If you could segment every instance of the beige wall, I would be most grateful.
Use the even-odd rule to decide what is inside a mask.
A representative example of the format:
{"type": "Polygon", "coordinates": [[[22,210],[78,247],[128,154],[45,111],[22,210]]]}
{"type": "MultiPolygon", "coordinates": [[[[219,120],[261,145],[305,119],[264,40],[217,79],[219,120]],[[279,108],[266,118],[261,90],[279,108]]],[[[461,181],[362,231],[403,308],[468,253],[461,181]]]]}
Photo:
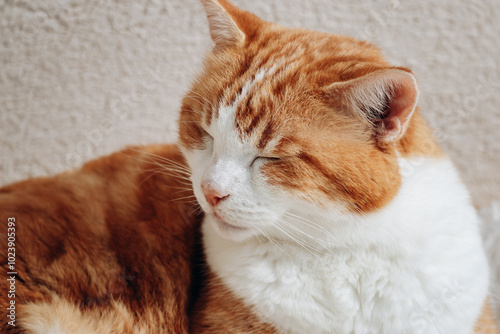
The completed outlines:
{"type": "MultiPolygon", "coordinates": [[[[33,176],[45,175],[76,166],[88,159],[117,150],[128,144],[174,141],[176,137],[176,119],[180,99],[194,73],[199,69],[202,55],[211,46],[205,18],[198,0],[126,0],[106,1],[88,0],[0,1],[0,185],[33,176]]],[[[237,4],[256,13],[264,19],[291,26],[303,27],[367,39],[378,45],[395,64],[412,68],[421,84],[421,111],[435,129],[441,143],[457,164],[477,203],[492,225],[500,222],[500,9],[499,0],[415,0],[234,0],[237,4]]]]}

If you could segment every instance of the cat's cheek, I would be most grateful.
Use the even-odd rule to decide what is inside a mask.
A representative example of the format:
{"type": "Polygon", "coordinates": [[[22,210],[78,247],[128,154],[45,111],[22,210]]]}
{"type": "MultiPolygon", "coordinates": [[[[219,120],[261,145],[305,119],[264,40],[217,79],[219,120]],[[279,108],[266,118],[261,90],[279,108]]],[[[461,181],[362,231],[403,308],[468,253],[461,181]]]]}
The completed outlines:
{"type": "Polygon", "coordinates": [[[310,190],[305,181],[304,175],[301,175],[301,166],[294,162],[279,162],[275,163],[264,164],[260,170],[260,177],[263,181],[268,191],[278,192],[280,194],[286,193],[293,197],[297,197],[297,194],[310,190]]]}

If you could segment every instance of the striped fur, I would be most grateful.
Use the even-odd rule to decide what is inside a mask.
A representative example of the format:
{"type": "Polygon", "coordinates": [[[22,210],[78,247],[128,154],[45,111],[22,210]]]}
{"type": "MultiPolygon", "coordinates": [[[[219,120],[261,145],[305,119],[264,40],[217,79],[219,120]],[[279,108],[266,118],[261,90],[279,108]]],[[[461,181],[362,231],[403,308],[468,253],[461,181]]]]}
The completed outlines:
{"type": "MultiPolygon", "coordinates": [[[[367,240],[365,234],[347,235],[343,217],[356,217],[355,222],[382,213],[396,201],[408,175],[403,161],[446,161],[417,107],[418,89],[410,70],[391,66],[374,45],[346,37],[283,27],[264,21],[224,0],[201,0],[207,12],[214,49],[206,58],[204,68],[183,100],[179,124],[179,145],[136,147],[89,162],[79,169],[53,177],[25,181],[0,188],[0,219],[6,226],[8,217],[16,217],[16,268],[18,272],[16,287],[17,327],[0,322],[1,333],[279,333],[279,319],[270,317],[274,310],[253,301],[238,290],[224,271],[228,265],[242,266],[240,283],[249,278],[249,285],[266,280],[279,284],[286,276],[273,277],[270,272],[260,271],[256,277],[246,256],[256,249],[259,255],[284,253],[297,260],[292,252],[300,245],[307,249],[307,264],[317,269],[316,257],[322,256],[331,237],[325,230],[306,230],[307,221],[296,218],[288,221],[289,231],[277,229],[272,224],[306,206],[317,212],[337,212],[335,241],[346,236],[345,242],[367,240]],[[231,197],[217,208],[209,207],[201,188],[203,180],[212,186],[229,188],[231,197]],[[235,263],[224,262],[232,256],[239,257],[235,263]],[[288,238],[301,231],[307,233],[298,238],[288,238]]],[[[486,305],[476,325],[476,333],[497,333],[486,305]]],[[[0,293],[1,318],[6,320],[8,297],[0,293]]],[[[2,268],[7,269],[6,246],[0,249],[2,268]]],[[[277,304],[293,295],[297,290],[292,289],[279,296],[277,304]]],[[[300,325],[306,323],[308,314],[303,313],[294,320],[300,325]]],[[[392,231],[378,233],[389,243],[392,231]]],[[[2,279],[0,286],[6,292],[9,284],[2,279]]],[[[308,297],[307,293],[296,295],[297,299],[308,297]]],[[[265,296],[272,296],[276,291],[271,289],[265,296]]]]}
{"type": "MultiPolygon", "coordinates": [[[[267,318],[268,312],[260,312],[259,296],[242,292],[253,283],[231,271],[231,266],[239,266],[238,261],[232,263],[229,254],[238,253],[238,246],[228,242],[225,250],[216,236],[210,236],[210,225],[225,239],[248,243],[240,261],[251,261],[252,236],[281,240],[304,228],[296,225],[284,235],[270,223],[279,212],[286,217],[286,210],[281,208],[283,201],[272,197],[281,196],[291,199],[296,206],[316,205],[323,209],[362,216],[376,214],[394,202],[401,188],[406,171],[400,161],[426,161],[447,159],[433,138],[432,133],[416,106],[419,91],[410,69],[391,66],[374,45],[347,37],[288,28],[262,21],[253,15],[237,8],[226,0],[204,0],[215,48],[206,57],[203,70],[191,87],[183,101],[180,119],[180,145],[194,173],[192,177],[195,194],[207,215],[205,219],[205,248],[213,270],[235,294],[245,299],[260,318],[279,326],[277,319],[267,318]],[[197,187],[204,181],[230,197],[216,207],[210,207],[197,187]],[[266,214],[250,214],[246,208],[253,208],[266,214]],[[246,185],[253,183],[253,191],[246,185]]],[[[479,267],[484,268],[482,251],[479,245],[474,251],[478,254],[479,267]]],[[[219,305],[231,304],[231,298],[222,298],[219,305]]],[[[485,279],[476,281],[482,292],[485,279]]],[[[471,310],[472,318],[479,310],[475,305],[471,310]]],[[[240,269],[251,275],[252,271],[250,267],[240,269]]],[[[315,234],[315,241],[324,239],[315,234]]],[[[259,262],[253,264],[258,272],[259,262]]],[[[480,302],[483,295],[476,295],[480,302]]],[[[301,243],[308,244],[307,237],[301,243]]]]}

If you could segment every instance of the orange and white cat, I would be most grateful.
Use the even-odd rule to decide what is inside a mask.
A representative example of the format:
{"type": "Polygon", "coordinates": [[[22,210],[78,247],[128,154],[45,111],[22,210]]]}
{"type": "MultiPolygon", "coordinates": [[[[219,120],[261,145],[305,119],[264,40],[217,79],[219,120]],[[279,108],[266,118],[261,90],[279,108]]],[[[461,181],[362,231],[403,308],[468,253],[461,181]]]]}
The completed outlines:
{"type": "Polygon", "coordinates": [[[478,229],[478,218],[469,200],[469,195],[449,159],[441,153],[416,108],[419,93],[415,79],[409,70],[390,66],[374,46],[353,39],[297,29],[290,29],[264,22],[224,1],[204,1],[216,50],[205,61],[205,69],[184,101],[181,117],[180,146],[191,168],[194,193],[204,211],[203,238],[208,265],[226,286],[257,314],[258,318],[284,333],[471,333],[486,298],[488,283],[488,269],[478,229]]]}
{"type": "MultiPolygon", "coordinates": [[[[418,87],[410,70],[390,65],[375,46],[351,38],[285,27],[265,22],[224,0],[203,0],[215,46],[206,59],[203,70],[184,99],[179,124],[179,145],[130,149],[86,164],[82,169],[50,178],[26,181],[0,189],[1,220],[13,217],[17,223],[17,315],[18,327],[0,326],[5,333],[386,333],[468,333],[485,330],[495,333],[491,320],[480,316],[488,291],[488,268],[479,233],[479,222],[467,192],[449,158],[442,153],[417,109],[418,87]],[[205,214],[196,213],[195,197],[205,214]]],[[[7,254],[2,253],[3,268],[7,267],[7,254]]],[[[3,305],[9,302],[6,296],[0,296],[3,305]]],[[[8,315],[2,305],[2,319],[8,315]]]]}

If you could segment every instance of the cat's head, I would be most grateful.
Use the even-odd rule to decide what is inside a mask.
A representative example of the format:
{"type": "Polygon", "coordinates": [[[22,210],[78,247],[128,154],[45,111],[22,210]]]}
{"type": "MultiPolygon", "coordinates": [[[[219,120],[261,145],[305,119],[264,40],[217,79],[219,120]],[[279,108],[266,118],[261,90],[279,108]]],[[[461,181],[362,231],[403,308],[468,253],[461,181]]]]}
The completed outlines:
{"type": "Polygon", "coordinates": [[[366,214],[383,208],[394,198],[402,182],[397,157],[419,150],[416,137],[423,135],[420,127],[426,127],[415,114],[418,92],[415,79],[409,70],[390,66],[376,47],[356,39],[299,29],[292,29],[266,22],[224,0],[202,0],[208,17],[211,36],[216,45],[206,59],[203,70],[184,99],[180,116],[180,146],[192,170],[192,183],[197,200],[220,234],[229,239],[242,240],[257,234],[286,236],[295,217],[310,216],[317,212],[334,212],[338,214],[366,214]]]}

